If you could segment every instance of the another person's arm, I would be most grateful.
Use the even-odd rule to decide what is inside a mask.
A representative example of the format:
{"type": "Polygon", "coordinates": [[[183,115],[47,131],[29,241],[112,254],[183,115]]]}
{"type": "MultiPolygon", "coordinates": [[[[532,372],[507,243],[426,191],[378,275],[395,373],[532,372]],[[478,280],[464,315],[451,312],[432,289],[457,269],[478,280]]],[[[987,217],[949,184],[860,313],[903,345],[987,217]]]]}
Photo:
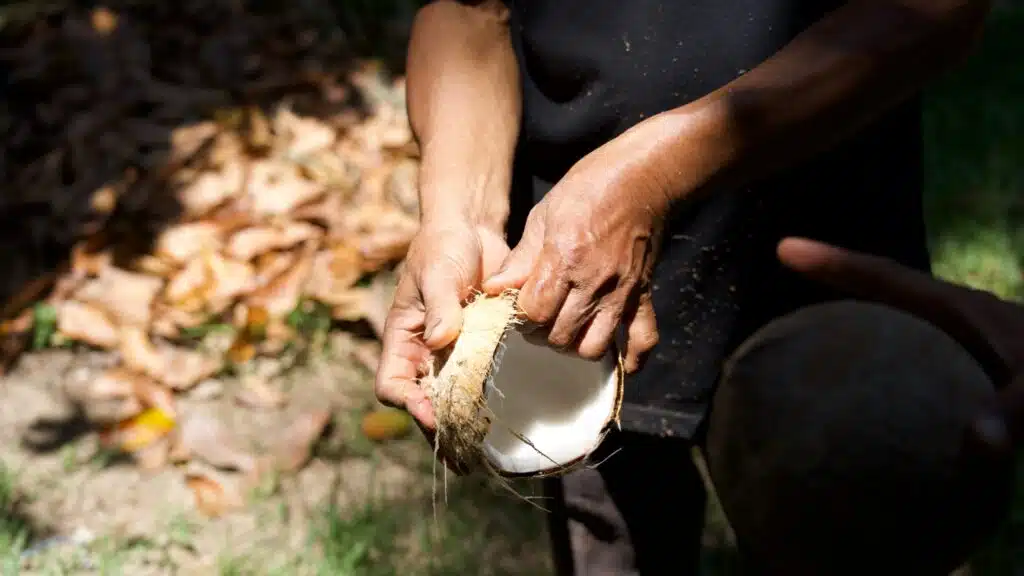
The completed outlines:
{"type": "Polygon", "coordinates": [[[801,238],[786,238],[778,247],[779,259],[788,267],[812,279],[828,284],[857,298],[876,301],[906,311],[934,324],[955,338],[978,359],[1000,389],[998,403],[989,414],[980,415],[973,430],[984,445],[1003,455],[1024,447],[1024,306],[1002,300],[992,294],[943,281],[890,260],[801,238]]]}
{"type": "Polygon", "coordinates": [[[429,435],[434,426],[433,411],[417,380],[434,350],[450,344],[462,327],[462,300],[499,266],[509,251],[503,235],[508,214],[512,163],[520,122],[520,96],[518,71],[509,34],[507,9],[500,1],[466,2],[439,0],[419,10],[412,29],[407,66],[407,94],[410,122],[420,147],[419,187],[422,225],[410,248],[384,328],[382,357],[375,384],[376,397],[386,404],[406,409],[429,435]]]}

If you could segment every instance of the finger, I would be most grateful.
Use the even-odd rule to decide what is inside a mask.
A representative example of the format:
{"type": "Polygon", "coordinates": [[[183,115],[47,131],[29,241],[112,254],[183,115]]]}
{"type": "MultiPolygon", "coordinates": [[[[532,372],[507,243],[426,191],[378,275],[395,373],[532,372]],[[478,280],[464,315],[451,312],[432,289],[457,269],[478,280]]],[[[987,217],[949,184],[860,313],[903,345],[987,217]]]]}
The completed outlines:
{"type": "Polygon", "coordinates": [[[464,277],[466,267],[454,262],[436,265],[425,273],[419,285],[425,311],[423,340],[427,347],[433,350],[441,349],[453,342],[460,332],[462,325],[462,294],[470,287],[469,280],[464,277]]]}
{"type": "Polygon", "coordinates": [[[520,242],[508,255],[497,272],[484,280],[481,287],[482,291],[491,295],[496,295],[508,289],[517,289],[522,287],[533,270],[536,261],[541,251],[543,238],[536,233],[532,233],[528,230],[520,242]]]}
{"type": "Polygon", "coordinates": [[[481,256],[480,273],[481,279],[485,279],[497,273],[511,252],[504,237],[497,233],[493,233],[488,230],[482,230],[478,235],[481,250],[481,256]]]}
{"type": "Polygon", "coordinates": [[[786,266],[813,279],[830,285],[855,297],[880,303],[902,310],[932,323],[949,334],[970,351],[993,374],[997,374],[1003,361],[998,350],[994,349],[985,329],[971,313],[971,309],[962,305],[965,297],[992,297],[991,295],[939,280],[928,274],[909,268],[891,260],[801,238],[785,238],[778,246],[778,256],[786,266]]]}
{"type": "Polygon", "coordinates": [[[778,256],[784,265],[819,282],[825,283],[857,297],[878,301],[929,319],[938,313],[951,308],[950,295],[958,287],[936,280],[933,276],[910,268],[888,259],[845,249],[819,242],[801,238],[786,238],[781,241],[777,250],[778,256]]]}
{"type": "Polygon", "coordinates": [[[626,334],[624,366],[627,373],[634,373],[641,368],[651,350],[657,345],[659,338],[654,309],[650,292],[646,291],[639,295],[636,305],[629,315],[626,334]]]}
{"type": "Polygon", "coordinates": [[[552,323],[548,336],[548,343],[555,348],[562,349],[569,348],[576,340],[582,329],[593,317],[595,309],[595,295],[589,291],[576,289],[570,291],[552,323]]]}
{"type": "Polygon", "coordinates": [[[408,411],[421,426],[432,429],[434,425],[434,417],[431,405],[418,381],[420,369],[429,359],[429,352],[419,339],[417,332],[422,324],[422,313],[412,310],[399,308],[393,310],[387,321],[384,333],[381,362],[376,374],[374,386],[376,396],[383,404],[408,411]]]}
{"type": "Polygon", "coordinates": [[[611,305],[599,310],[589,325],[584,328],[577,348],[577,354],[585,359],[597,360],[604,356],[614,340],[614,336],[622,317],[623,305],[611,305]]]}
{"type": "Polygon", "coordinates": [[[549,325],[556,319],[559,312],[569,295],[571,286],[561,267],[560,259],[549,256],[549,252],[545,251],[540,255],[534,268],[527,281],[523,284],[518,297],[518,305],[528,321],[542,325],[549,325]]]}

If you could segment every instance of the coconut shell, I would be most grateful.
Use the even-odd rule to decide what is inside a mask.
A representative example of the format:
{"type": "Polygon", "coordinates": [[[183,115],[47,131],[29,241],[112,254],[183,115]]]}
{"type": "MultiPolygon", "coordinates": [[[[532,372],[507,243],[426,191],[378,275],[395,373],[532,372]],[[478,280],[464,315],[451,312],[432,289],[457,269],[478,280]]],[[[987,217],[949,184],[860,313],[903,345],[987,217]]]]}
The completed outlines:
{"type": "MultiPolygon", "coordinates": [[[[577,457],[540,466],[526,472],[507,469],[484,449],[495,420],[495,413],[488,405],[488,387],[501,367],[506,340],[523,318],[516,302],[517,291],[509,291],[499,296],[478,296],[464,307],[462,331],[454,343],[436,356],[432,373],[422,380],[431,400],[437,424],[435,440],[438,455],[451,469],[464,474],[481,471],[504,477],[529,477],[561,475],[583,465],[590,453],[597,448],[608,429],[617,425],[622,399],[624,373],[620,359],[613,370],[617,389],[609,402],[606,421],[590,447],[580,450],[577,457]]],[[[568,361],[557,357],[554,351],[538,346],[536,360],[543,363],[550,359],[562,363],[568,361]]],[[[530,443],[524,436],[512,431],[519,441],[530,443]]],[[[522,366],[505,366],[506,370],[516,370],[522,366]]],[[[586,362],[575,358],[568,362],[586,362]]]]}
{"type": "Polygon", "coordinates": [[[727,362],[712,404],[707,443],[710,474],[725,512],[739,542],[762,568],[785,576],[886,574],[945,575],[955,570],[996,526],[1008,504],[1013,470],[1000,463],[985,463],[965,445],[969,424],[993,398],[995,388],[975,359],[944,332],[913,316],[875,304],[845,301],[811,306],[774,321],[749,338],[727,362]]]}

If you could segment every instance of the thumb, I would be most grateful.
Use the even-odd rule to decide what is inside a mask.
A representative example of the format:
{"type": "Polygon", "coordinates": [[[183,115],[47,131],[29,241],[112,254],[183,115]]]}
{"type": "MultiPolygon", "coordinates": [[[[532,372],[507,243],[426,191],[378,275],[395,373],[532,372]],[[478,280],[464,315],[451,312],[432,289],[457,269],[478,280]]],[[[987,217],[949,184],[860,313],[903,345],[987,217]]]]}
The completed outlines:
{"type": "Polygon", "coordinates": [[[425,312],[423,341],[430,350],[437,350],[448,346],[458,335],[462,326],[461,287],[458,282],[458,275],[452,273],[445,267],[436,267],[425,274],[420,286],[425,312]]]}
{"type": "Polygon", "coordinates": [[[535,240],[531,237],[524,237],[522,241],[510,252],[497,272],[483,282],[481,287],[484,292],[490,295],[496,295],[507,289],[516,289],[521,288],[534,268],[534,264],[539,254],[540,242],[535,240]]]}

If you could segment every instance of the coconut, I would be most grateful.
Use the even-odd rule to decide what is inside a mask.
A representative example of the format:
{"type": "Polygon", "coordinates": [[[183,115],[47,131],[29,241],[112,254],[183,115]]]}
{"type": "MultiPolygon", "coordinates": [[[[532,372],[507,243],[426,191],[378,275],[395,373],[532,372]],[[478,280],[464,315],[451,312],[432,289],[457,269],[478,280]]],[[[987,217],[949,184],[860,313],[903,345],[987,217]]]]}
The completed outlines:
{"type": "Polygon", "coordinates": [[[522,317],[517,307],[515,290],[496,296],[479,295],[464,307],[462,331],[456,341],[436,357],[433,372],[422,380],[434,410],[437,430],[435,437],[437,453],[451,468],[462,473],[481,471],[504,477],[533,477],[563,474],[584,464],[611,428],[617,425],[623,390],[623,372],[619,356],[613,349],[601,361],[591,361],[528,341],[518,328],[522,317]]]}
{"type": "Polygon", "coordinates": [[[972,356],[945,333],[923,320],[884,306],[850,300],[810,306],[772,322],[749,338],[728,360],[714,398],[709,423],[707,445],[709,472],[725,513],[741,545],[771,573],[791,575],[906,574],[925,576],[947,575],[967,560],[972,550],[993,532],[1009,504],[1013,469],[983,457],[967,443],[970,423],[994,399],[995,387],[972,356]]]}

